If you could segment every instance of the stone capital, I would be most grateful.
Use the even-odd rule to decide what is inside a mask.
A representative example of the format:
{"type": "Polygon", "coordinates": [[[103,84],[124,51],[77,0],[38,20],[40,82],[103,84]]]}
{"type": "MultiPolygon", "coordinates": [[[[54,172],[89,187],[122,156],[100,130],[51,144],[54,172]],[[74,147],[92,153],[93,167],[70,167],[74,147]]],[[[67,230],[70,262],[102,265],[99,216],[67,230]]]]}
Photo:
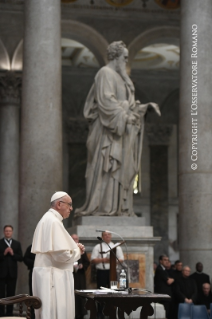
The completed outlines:
{"type": "Polygon", "coordinates": [[[172,125],[162,124],[146,124],[145,127],[145,131],[148,137],[149,143],[149,145],[169,145],[169,140],[172,133],[172,125]]]}
{"type": "Polygon", "coordinates": [[[16,75],[16,73],[11,71],[8,71],[4,76],[0,76],[0,107],[12,105],[15,106],[20,106],[21,94],[21,77],[16,75]]]}

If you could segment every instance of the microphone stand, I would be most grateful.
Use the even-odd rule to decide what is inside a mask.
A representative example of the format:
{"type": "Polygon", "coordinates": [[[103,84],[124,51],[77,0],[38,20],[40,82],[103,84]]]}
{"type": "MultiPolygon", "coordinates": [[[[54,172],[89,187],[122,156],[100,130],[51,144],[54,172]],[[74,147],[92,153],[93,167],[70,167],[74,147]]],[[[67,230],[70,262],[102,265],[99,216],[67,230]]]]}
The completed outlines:
{"type": "Polygon", "coordinates": [[[105,242],[101,237],[97,237],[98,240],[103,242],[108,246],[110,250],[113,254],[119,263],[122,269],[126,270],[127,268],[127,276],[126,281],[127,279],[126,287],[127,285],[126,289],[127,287],[128,289],[128,264],[127,267],[122,264],[119,259],[114,252],[108,243],[105,242]]]}
{"type": "MultiPolygon", "coordinates": [[[[128,254],[128,250],[125,240],[117,233],[112,231],[106,230],[96,229],[96,232],[106,232],[117,235],[117,236],[121,238],[125,245],[126,251],[127,263],[127,267],[126,265],[125,270],[127,269],[127,288],[129,285],[129,261],[128,254]]],[[[101,238],[102,242],[103,241],[101,237],[97,237],[98,239],[101,238]]]]}

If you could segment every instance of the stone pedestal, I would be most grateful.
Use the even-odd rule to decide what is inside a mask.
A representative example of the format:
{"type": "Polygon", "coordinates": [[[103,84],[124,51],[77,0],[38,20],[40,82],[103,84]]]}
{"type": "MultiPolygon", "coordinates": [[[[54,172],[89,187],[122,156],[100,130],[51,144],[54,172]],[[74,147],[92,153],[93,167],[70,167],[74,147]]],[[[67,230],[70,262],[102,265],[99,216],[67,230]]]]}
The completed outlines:
{"type": "Polygon", "coordinates": [[[212,44],[211,40],[212,34],[211,24],[212,8],[212,2],[208,0],[201,2],[197,0],[181,0],[181,51],[180,104],[179,127],[179,206],[180,218],[179,222],[180,256],[184,264],[188,265],[194,270],[196,263],[200,261],[204,264],[204,272],[212,275],[212,251],[211,247],[212,235],[211,227],[212,187],[212,149],[211,145],[212,137],[212,118],[211,95],[212,54],[212,44]]]}
{"type": "Polygon", "coordinates": [[[0,77],[0,204],[0,232],[2,235],[2,230],[5,225],[12,225],[14,228],[13,237],[17,238],[18,234],[19,200],[19,124],[20,102],[20,92],[21,80],[19,76],[18,78],[14,72],[7,72],[6,76],[0,77]]]}
{"type": "MultiPolygon", "coordinates": [[[[160,237],[153,237],[153,228],[150,226],[144,226],[144,219],[139,217],[95,217],[91,216],[89,217],[81,217],[75,220],[75,226],[67,229],[70,234],[77,233],[81,242],[85,245],[88,256],[90,255],[94,246],[99,243],[97,236],[101,236],[101,232],[96,232],[97,229],[106,230],[116,233],[123,237],[127,244],[130,263],[135,269],[136,275],[130,285],[132,287],[146,288],[148,290],[153,291],[153,278],[154,246],[160,239],[160,237]]],[[[90,266],[87,275],[87,288],[96,288],[95,282],[91,282],[90,266]]],[[[115,242],[122,240],[116,235],[112,233],[112,241],[115,242]]],[[[123,244],[122,248],[126,259],[126,249],[123,244]]]]}

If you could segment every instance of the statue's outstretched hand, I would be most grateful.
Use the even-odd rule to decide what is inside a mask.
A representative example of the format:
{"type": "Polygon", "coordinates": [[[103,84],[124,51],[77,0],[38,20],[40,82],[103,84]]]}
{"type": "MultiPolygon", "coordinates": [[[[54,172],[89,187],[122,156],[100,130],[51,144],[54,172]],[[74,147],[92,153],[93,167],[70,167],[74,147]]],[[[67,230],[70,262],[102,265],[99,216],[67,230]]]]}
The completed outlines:
{"type": "Polygon", "coordinates": [[[161,116],[161,114],[160,110],[159,105],[153,102],[149,102],[151,103],[147,103],[152,106],[152,107],[159,116],[161,116]]]}

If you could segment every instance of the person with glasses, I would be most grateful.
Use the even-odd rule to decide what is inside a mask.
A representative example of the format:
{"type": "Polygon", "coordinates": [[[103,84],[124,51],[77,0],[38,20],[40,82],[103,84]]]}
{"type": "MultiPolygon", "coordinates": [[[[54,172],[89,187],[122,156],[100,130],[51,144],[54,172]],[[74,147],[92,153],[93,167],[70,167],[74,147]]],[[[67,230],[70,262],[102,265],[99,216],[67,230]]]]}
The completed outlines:
{"type": "Polygon", "coordinates": [[[34,312],[36,319],[74,319],[75,315],[74,290],[73,271],[73,266],[76,261],[80,259],[81,254],[83,254],[85,249],[81,243],[76,243],[65,229],[62,222],[64,219],[69,217],[73,209],[71,197],[66,193],[61,191],[54,193],[50,200],[51,208],[43,216],[36,227],[33,239],[31,252],[36,254],[32,281],[33,295],[39,297],[42,301],[42,307],[34,312]]]}

